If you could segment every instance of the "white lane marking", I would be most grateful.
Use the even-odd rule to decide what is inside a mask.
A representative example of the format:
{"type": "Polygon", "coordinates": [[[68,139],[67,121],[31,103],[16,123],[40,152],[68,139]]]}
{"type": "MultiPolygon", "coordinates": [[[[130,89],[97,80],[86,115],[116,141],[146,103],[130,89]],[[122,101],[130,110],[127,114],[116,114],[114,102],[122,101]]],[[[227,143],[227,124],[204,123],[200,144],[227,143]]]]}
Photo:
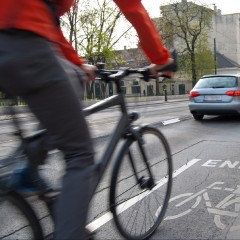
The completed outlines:
{"type": "Polygon", "coordinates": [[[162,121],[162,124],[165,125],[176,123],[181,121],[180,120],[179,118],[173,118],[175,119],[165,120],[167,121],[162,121]]]}
{"type": "MultiPolygon", "coordinates": [[[[141,194],[131,199],[124,203],[124,208],[120,209],[122,210],[117,213],[119,214],[126,210],[148,195],[152,192],[154,191],[165,184],[168,181],[166,180],[168,179],[164,178],[159,181],[159,182],[154,188],[152,191],[146,194],[146,192],[143,192],[143,194],[141,194]]],[[[91,232],[95,231],[106,223],[110,221],[113,217],[111,212],[109,211],[100,217],[94,220],[87,225],[87,227],[91,232]]],[[[174,178],[201,160],[202,159],[193,159],[181,167],[173,173],[173,178],[174,178]]],[[[121,205],[120,205],[118,209],[121,208],[121,205]]]]}
{"type": "Polygon", "coordinates": [[[112,213],[110,211],[106,213],[102,216],[93,221],[86,226],[89,231],[93,232],[95,231],[106,223],[110,221],[113,217],[112,213]]]}
{"type": "Polygon", "coordinates": [[[213,208],[207,208],[208,212],[211,213],[218,215],[233,217],[237,217],[238,215],[238,213],[234,212],[227,211],[213,208]]]}
{"type": "Polygon", "coordinates": [[[182,205],[191,200],[200,195],[206,191],[204,188],[203,190],[202,190],[195,194],[186,199],[181,202],[177,204],[176,203],[176,207],[182,206],[182,205]]]}
{"type": "Polygon", "coordinates": [[[233,192],[235,190],[232,188],[226,188],[223,190],[233,192]]]}
{"type": "Polygon", "coordinates": [[[220,202],[216,205],[216,208],[220,208],[224,209],[225,208],[224,205],[228,202],[229,202],[230,199],[235,196],[235,194],[231,194],[225,198],[220,202]]]}
{"type": "Polygon", "coordinates": [[[169,216],[164,219],[165,220],[173,220],[181,217],[185,215],[186,215],[192,211],[192,209],[189,209],[183,212],[173,216],[169,216]]]}
{"type": "Polygon", "coordinates": [[[217,227],[223,230],[224,229],[226,228],[226,225],[221,222],[221,219],[219,215],[215,215],[214,217],[214,221],[217,227]]]}
{"type": "Polygon", "coordinates": [[[198,196],[195,203],[191,208],[196,208],[198,206],[202,199],[201,196],[198,196]]]}
{"type": "Polygon", "coordinates": [[[186,164],[181,167],[173,173],[173,178],[174,178],[179,175],[179,174],[183,172],[195,164],[201,160],[202,159],[193,159],[186,164]]]}

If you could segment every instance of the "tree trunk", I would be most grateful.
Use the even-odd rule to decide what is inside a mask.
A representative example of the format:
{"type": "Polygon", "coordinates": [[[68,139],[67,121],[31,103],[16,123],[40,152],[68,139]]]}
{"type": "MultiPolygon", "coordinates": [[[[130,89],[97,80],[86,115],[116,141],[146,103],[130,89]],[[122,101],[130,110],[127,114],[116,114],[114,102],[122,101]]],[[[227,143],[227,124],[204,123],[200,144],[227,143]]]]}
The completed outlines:
{"type": "Polygon", "coordinates": [[[194,51],[192,52],[191,53],[191,63],[192,77],[192,87],[194,87],[196,83],[197,80],[196,67],[195,55],[194,51]]]}

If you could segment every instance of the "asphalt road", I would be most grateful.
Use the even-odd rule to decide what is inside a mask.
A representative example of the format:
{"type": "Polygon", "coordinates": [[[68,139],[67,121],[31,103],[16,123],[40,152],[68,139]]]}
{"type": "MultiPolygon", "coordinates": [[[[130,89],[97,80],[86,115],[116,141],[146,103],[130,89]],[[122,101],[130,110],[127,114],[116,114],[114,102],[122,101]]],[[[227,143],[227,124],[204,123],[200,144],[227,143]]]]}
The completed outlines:
{"type": "MultiPolygon", "coordinates": [[[[240,134],[239,124],[240,118],[236,117],[221,117],[213,116],[204,118],[201,122],[195,121],[189,114],[186,101],[172,103],[172,102],[157,104],[152,104],[148,107],[138,106],[132,106],[132,109],[140,111],[142,116],[140,123],[147,122],[153,124],[163,132],[170,144],[173,158],[174,168],[174,177],[173,186],[170,203],[166,214],[164,220],[155,234],[151,239],[240,239],[240,183],[239,179],[240,163],[239,157],[240,151],[239,146],[240,142],[239,138],[240,134]]],[[[89,223],[99,220],[97,227],[96,239],[122,239],[116,229],[109,213],[108,200],[111,165],[106,174],[91,204],[89,223]]],[[[110,110],[101,115],[88,119],[95,142],[96,152],[96,160],[99,159],[104,148],[108,143],[108,139],[107,135],[111,132],[115,122],[119,116],[116,111],[110,110]]],[[[52,153],[49,163],[56,171],[61,173],[63,165],[59,164],[59,157],[58,153],[52,153]]],[[[15,142],[9,141],[1,144],[1,155],[14,147],[15,142]]],[[[46,167],[46,176],[52,179],[51,168],[46,167]]],[[[8,132],[9,128],[7,123],[4,124],[0,128],[4,127],[4,133],[8,132]]],[[[28,122],[26,128],[30,129],[35,126],[33,122],[28,122]]],[[[43,207],[37,204],[37,210],[44,214],[43,207]]],[[[49,226],[49,224],[44,221],[44,226],[49,226]]],[[[59,179],[55,179],[57,184],[59,179]]]]}
{"type": "MultiPolygon", "coordinates": [[[[239,152],[239,136],[240,132],[239,127],[240,118],[232,117],[223,118],[215,117],[207,117],[204,121],[198,122],[192,119],[160,127],[167,138],[172,149],[174,168],[174,180],[171,201],[169,205],[165,219],[152,239],[240,239],[240,196],[239,173],[240,169],[239,152]]],[[[98,235],[99,239],[120,239],[111,220],[104,225],[99,228],[98,235]]]]}

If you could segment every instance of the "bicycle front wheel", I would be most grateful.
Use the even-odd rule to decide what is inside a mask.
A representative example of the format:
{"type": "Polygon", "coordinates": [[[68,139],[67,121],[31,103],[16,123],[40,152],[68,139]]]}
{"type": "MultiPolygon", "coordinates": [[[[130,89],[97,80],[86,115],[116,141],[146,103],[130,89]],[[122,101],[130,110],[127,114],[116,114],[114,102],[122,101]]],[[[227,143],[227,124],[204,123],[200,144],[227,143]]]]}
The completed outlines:
{"type": "Polygon", "coordinates": [[[119,231],[126,239],[148,239],[156,230],[162,221],[165,214],[170,196],[172,183],[172,160],[169,146],[163,134],[158,130],[152,127],[143,127],[139,132],[139,140],[128,139],[123,146],[121,150],[113,170],[110,192],[110,208],[113,214],[114,220],[119,231]]]}
{"type": "Polygon", "coordinates": [[[8,193],[0,195],[0,239],[44,239],[42,229],[38,220],[30,205],[28,203],[21,195],[13,191],[8,193]]]}

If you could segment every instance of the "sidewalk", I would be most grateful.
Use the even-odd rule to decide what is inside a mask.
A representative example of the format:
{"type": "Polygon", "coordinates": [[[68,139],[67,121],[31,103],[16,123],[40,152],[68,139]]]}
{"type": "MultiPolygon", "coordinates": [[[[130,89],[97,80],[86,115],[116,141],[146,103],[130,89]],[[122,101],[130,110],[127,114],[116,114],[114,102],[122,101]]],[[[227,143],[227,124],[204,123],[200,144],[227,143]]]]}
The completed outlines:
{"type": "MultiPolygon", "coordinates": [[[[158,103],[182,101],[187,101],[188,99],[188,95],[171,95],[167,96],[167,101],[165,101],[165,96],[159,96],[139,97],[127,97],[126,100],[127,103],[131,103],[131,105],[135,103],[136,104],[154,104],[158,103]]],[[[31,116],[31,112],[30,112],[28,107],[26,106],[18,106],[17,108],[16,106],[17,117],[20,118],[26,118],[31,116]]],[[[11,115],[8,110],[8,107],[0,107],[0,121],[7,120],[11,119],[11,115]]],[[[98,100],[94,101],[83,101],[83,106],[86,107],[87,107],[95,103],[100,101],[101,100],[98,100]]]]}
{"type": "MultiPolygon", "coordinates": [[[[187,101],[188,99],[188,95],[186,94],[184,95],[168,95],[167,97],[167,101],[165,101],[165,96],[157,96],[139,97],[126,97],[126,102],[129,103],[143,103],[145,104],[149,102],[154,103],[166,102],[183,101],[187,101]]],[[[84,101],[83,104],[86,107],[91,105],[99,101],[99,100],[97,101],[84,101]]]]}

